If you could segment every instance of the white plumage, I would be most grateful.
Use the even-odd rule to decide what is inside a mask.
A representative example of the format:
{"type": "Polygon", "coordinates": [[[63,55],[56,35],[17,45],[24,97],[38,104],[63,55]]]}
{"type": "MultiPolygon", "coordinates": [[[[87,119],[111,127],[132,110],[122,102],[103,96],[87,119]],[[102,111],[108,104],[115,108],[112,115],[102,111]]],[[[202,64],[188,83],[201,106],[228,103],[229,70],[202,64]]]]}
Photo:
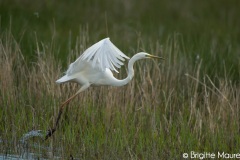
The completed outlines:
{"type": "Polygon", "coordinates": [[[125,61],[125,59],[129,59],[130,58],[123,53],[111,42],[109,38],[106,38],[88,48],[76,61],[72,63],[67,71],[68,76],[69,75],[72,75],[78,72],[78,69],[82,67],[81,64],[83,62],[90,62],[91,60],[91,64],[93,68],[98,68],[102,71],[105,71],[106,68],[113,70],[118,73],[118,72],[115,67],[120,68],[123,63],[122,61],[125,61]]]}
{"type": "Polygon", "coordinates": [[[132,57],[129,61],[128,66],[128,75],[125,79],[121,80],[116,79],[113,75],[111,71],[112,70],[118,73],[116,68],[120,68],[124,63],[125,59],[129,59],[130,58],[123,53],[111,42],[109,38],[105,38],[88,48],[83,53],[75,62],[71,63],[65,75],[56,81],[58,83],[69,82],[69,81],[78,83],[82,86],[77,93],[79,93],[84,90],[88,88],[91,84],[98,85],[104,85],[121,86],[126,84],[133,78],[134,74],[133,65],[137,60],[145,58],[158,58],[163,59],[160,57],[154,56],[147,53],[142,52],[138,53],[132,57]]]}

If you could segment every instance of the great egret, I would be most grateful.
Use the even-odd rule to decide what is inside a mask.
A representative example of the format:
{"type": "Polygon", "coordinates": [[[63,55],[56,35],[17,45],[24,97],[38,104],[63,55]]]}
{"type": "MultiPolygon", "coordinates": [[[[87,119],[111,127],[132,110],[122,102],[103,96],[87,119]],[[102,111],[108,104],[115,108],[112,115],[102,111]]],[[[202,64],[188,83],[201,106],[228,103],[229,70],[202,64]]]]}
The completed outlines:
{"type": "Polygon", "coordinates": [[[121,86],[125,85],[130,82],[134,75],[134,71],[133,66],[136,61],[142,59],[149,58],[153,58],[164,59],[161,57],[156,56],[143,52],[137,53],[129,60],[128,67],[128,76],[124,79],[120,80],[115,78],[111,70],[118,72],[115,67],[119,68],[123,65],[123,61],[130,58],[123,53],[111,42],[109,38],[105,38],[88,48],[75,62],[71,63],[65,75],[56,81],[58,83],[75,82],[81,85],[81,88],[77,92],[77,93],[64,102],[60,107],[60,110],[56,122],[55,127],[48,132],[46,139],[53,134],[57,127],[62,111],[63,107],[67,104],[75,97],[81,92],[85,90],[92,85],[102,85],[117,86],[121,86]]]}

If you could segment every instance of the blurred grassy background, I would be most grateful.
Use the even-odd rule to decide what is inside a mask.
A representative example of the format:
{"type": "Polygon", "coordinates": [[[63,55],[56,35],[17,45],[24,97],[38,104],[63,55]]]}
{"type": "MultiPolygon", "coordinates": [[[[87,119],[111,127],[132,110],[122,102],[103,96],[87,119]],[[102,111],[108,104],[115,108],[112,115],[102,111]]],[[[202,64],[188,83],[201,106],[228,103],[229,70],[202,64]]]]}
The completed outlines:
{"type": "MultiPolygon", "coordinates": [[[[55,80],[59,78],[69,63],[79,56],[81,52],[92,44],[107,36],[125,53],[130,56],[142,50],[158,55],[164,56],[167,60],[159,63],[155,61],[140,61],[135,66],[136,74],[131,83],[123,87],[107,87],[91,88],[71,102],[65,112],[58,131],[49,141],[40,142],[40,146],[52,146],[51,152],[56,152],[64,158],[69,158],[69,154],[86,159],[118,159],[182,159],[182,153],[191,151],[208,152],[222,151],[232,153],[238,153],[240,125],[239,116],[240,92],[239,88],[240,66],[240,0],[201,0],[195,1],[189,0],[181,1],[177,0],[121,1],[113,0],[99,1],[95,0],[81,1],[74,1],[12,0],[6,1],[0,0],[0,85],[0,105],[4,109],[0,109],[0,140],[2,153],[19,153],[17,144],[22,135],[32,130],[47,130],[53,123],[58,111],[59,104],[73,94],[79,88],[74,84],[56,85],[55,80]]],[[[118,76],[125,77],[124,70],[118,76]]]]}
{"type": "Polygon", "coordinates": [[[105,37],[109,36],[116,45],[128,55],[133,55],[136,50],[138,44],[137,40],[141,38],[145,45],[145,49],[148,49],[149,44],[159,42],[162,44],[166,43],[168,37],[172,34],[177,33],[182,35],[184,51],[189,57],[193,64],[198,57],[204,60],[204,70],[211,75],[216,71],[221,75],[226,67],[228,73],[234,80],[238,80],[239,75],[238,66],[240,50],[239,44],[240,40],[240,21],[239,17],[240,13],[240,1],[236,0],[213,0],[209,1],[205,0],[192,1],[192,0],[181,1],[175,0],[171,1],[165,0],[160,1],[156,0],[142,1],[134,0],[130,1],[126,0],[121,1],[115,0],[111,1],[107,0],[101,1],[96,0],[82,1],[69,0],[71,1],[41,0],[32,1],[28,0],[10,0],[8,1],[0,0],[1,32],[3,32],[11,26],[11,30],[14,36],[20,43],[23,54],[29,57],[34,57],[36,46],[36,34],[39,41],[48,44],[52,43],[53,39],[55,43],[57,56],[64,61],[72,48],[74,48],[78,36],[87,30],[89,35],[88,46],[105,37]]]}
{"type": "Polygon", "coordinates": [[[191,36],[210,35],[215,34],[216,36],[229,34],[231,36],[236,37],[239,32],[238,25],[239,27],[239,1],[235,0],[231,0],[193,1],[189,0],[182,2],[175,0],[170,2],[166,0],[160,1],[155,0],[145,1],[139,1],[135,0],[131,1],[126,0],[122,1],[112,0],[114,1],[99,1],[95,0],[85,1],[61,1],[47,0],[43,1],[39,0],[34,1],[24,0],[13,0],[5,1],[1,0],[0,3],[1,23],[2,29],[9,26],[10,16],[12,20],[12,30],[17,34],[24,33],[28,35],[36,32],[45,40],[52,36],[54,30],[55,30],[59,39],[62,39],[62,42],[68,38],[70,30],[74,36],[79,33],[79,27],[82,26],[88,25],[90,36],[94,38],[94,42],[99,39],[107,36],[107,32],[112,38],[112,36],[120,42],[126,41],[131,43],[131,39],[136,36],[136,32],[140,32],[145,36],[150,36],[157,39],[166,37],[170,32],[177,32],[191,36]],[[106,19],[108,27],[106,29],[106,19]]]}

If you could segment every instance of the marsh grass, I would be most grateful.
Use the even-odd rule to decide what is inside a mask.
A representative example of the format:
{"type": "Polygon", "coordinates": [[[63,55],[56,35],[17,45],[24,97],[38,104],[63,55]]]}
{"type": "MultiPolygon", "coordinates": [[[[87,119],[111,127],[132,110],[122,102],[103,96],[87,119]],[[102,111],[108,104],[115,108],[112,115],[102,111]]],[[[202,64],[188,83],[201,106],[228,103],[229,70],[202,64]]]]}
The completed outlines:
{"type": "MultiPolygon", "coordinates": [[[[57,156],[65,159],[71,155],[76,158],[87,159],[181,159],[182,153],[191,151],[202,152],[212,152],[223,151],[229,153],[237,153],[240,145],[239,128],[239,117],[240,89],[239,84],[232,82],[225,72],[224,77],[210,76],[202,69],[206,62],[201,58],[192,61],[188,54],[182,36],[178,33],[169,36],[166,43],[153,42],[145,43],[139,39],[137,50],[143,49],[147,46],[151,53],[159,53],[167,60],[163,61],[146,60],[138,62],[135,66],[135,77],[128,85],[121,87],[92,87],[73,100],[65,110],[58,129],[54,136],[46,141],[36,138],[28,141],[37,142],[39,147],[29,149],[30,152],[39,153],[39,157],[53,158],[57,156]]],[[[54,44],[54,38],[51,44],[40,43],[36,37],[35,41],[36,45],[35,51],[36,61],[28,64],[21,51],[21,47],[9,31],[2,34],[0,38],[0,92],[1,96],[0,101],[1,106],[0,115],[1,122],[0,127],[1,153],[22,155],[22,150],[19,149],[19,141],[24,134],[32,130],[42,130],[46,131],[53,125],[58,112],[58,106],[66,99],[77,91],[79,87],[75,84],[55,84],[56,79],[60,77],[66,69],[61,67],[61,63],[54,56],[57,51],[54,44]]],[[[74,60],[82,51],[88,47],[88,34],[83,32],[78,38],[75,49],[69,50],[68,64],[74,60]]],[[[127,69],[122,68],[121,73],[116,75],[119,78],[125,78],[127,69]]]]}

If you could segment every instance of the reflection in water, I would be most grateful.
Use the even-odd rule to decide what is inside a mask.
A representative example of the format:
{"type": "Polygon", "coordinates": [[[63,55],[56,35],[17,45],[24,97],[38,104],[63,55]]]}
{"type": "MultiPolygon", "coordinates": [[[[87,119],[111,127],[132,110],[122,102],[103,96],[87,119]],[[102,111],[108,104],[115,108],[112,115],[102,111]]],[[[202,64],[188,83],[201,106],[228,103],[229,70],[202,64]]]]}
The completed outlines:
{"type": "MultiPolygon", "coordinates": [[[[4,154],[0,154],[0,160],[3,159],[9,159],[13,160],[15,159],[19,160],[24,159],[50,159],[48,158],[55,159],[60,159],[62,158],[54,155],[53,154],[53,150],[51,147],[47,147],[43,145],[44,139],[47,132],[46,131],[38,130],[33,130],[29,132],[25,134],[24,134],[18,142],[18,147],[17,145],[18,151],[18,155],[11,154],[11,149],[9,149],[6,151],[4,151],[4,154]]],[[[3,144],[3,140],[0,139],[0,144],[3,144]]]]}
{"type": "Polygon", "coordinates": [[[25,143],[26,143],[29,138],[35,137],[39,137],[43,139],[44,137],[45,134],[46,136],[46,132],[45,132],[41,130],[33,130],[29,132],[23,135],[23,136],[20,140],[20,142],[25,143]]]}

